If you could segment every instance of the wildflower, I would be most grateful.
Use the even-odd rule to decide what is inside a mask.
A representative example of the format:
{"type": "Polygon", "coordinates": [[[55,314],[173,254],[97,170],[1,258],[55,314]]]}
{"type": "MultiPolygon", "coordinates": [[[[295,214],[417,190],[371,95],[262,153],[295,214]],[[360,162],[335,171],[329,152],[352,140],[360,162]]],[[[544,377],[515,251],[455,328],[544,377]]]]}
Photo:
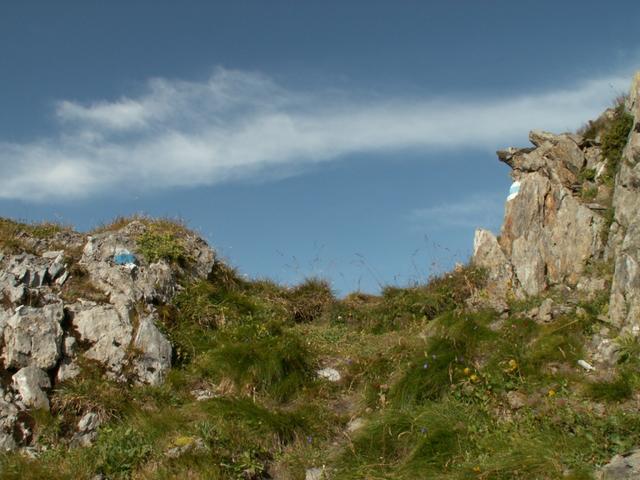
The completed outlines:
{"type": "Polygon", "coordinates": [[[469,377],[472,382],[475,383],[478,381],[479,381],[479,377],[475,374],[473,374],[469,377]]]}
{"type": "Polygon", "coordinates": [[[508,367],[504,370],[506,373],[511,373],[517,370],[518,369],[518,365],[515,359],[511,359],[508,363],[508,367]]]}
{"type": "Polygon", "coordinates": [[[548,397],[552,397],[556,395],[556,394],[555,390],[551,389],[550,389],[547,394],[548,397]]]}
{"type": "Polygon", "coordinates": [[[465,375],[469,375],[471,371],[468,367],[465,367],[463,371],[463,372],[465,375]]]}
{"type": "Polygon", "coordinates": [[[427,369],[429,365],[428,362],[425,362],[423,365],[423,369],[427,369]]]}

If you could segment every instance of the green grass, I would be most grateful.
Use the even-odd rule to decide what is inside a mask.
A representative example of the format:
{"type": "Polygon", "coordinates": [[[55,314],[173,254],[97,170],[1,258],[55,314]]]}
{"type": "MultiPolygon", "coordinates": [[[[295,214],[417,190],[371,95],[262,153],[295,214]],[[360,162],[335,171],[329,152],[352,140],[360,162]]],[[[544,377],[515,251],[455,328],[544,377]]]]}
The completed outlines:
{"type": "Polygon", "coordinates": [[[47,239],[52,237],[57,233],[70,230],[72,229],[68,226],[52,222],[46,222],[22,223],[6,218],[0,217],[0,251],[4,251],[8,253],[18,253],[24,251],[31,252],[31,248],[22,236],[25,235],[38,239],[47,239]]]}
{"type": "Polygon", "coordinates": [[[468,312],[464,301],[482,285],[482,272],[466,268],[434,279],[428,284],[386,289],[381,296],[354,294],[337,301],[325,281],[311,280],[291,289],[263,280],[249,281],[223,265],[218,265],[207,280],[185,285],[170,305],[158,306],[162,327],[174,346],[177,360],[162,387],[129,386],[105,380],[99,368],[88,362],[79,378],[60,385],[51,393],[52,412],[33,412],[29,420],[34,432],[49,449],[34,461],[16,454],[0,455],[2,478],[90,479],[99,472],[113,479],[191,478],[196,479],[258,479],[275,472],[284,479],[304,478],[305,469],[324,465],[331,479],[471,479],[590,478],[596,466],[640,442],[640,417],[627,401],[637,393],[640,345],[635,338],[620,338],[620,364],[611,380],[596,382],[575,365],[592,333],[600,329],[599,315],[607,309],[605,295],[578,304],[585,310],[580,316],[568,313],[542,325],[520,315],[542,301],[540,297],[512,304],[512,315],[505,319],[490,311],[468,312]],[[80,416],[94,410],[105,420],[94,447],[70,450],[59,443],[71,435],[80,416]],[[344,378],[336,384],[315,378],[315,370],[325,364],[335,365],[344,378]],[[194,444],[202,445],[172,459],[165,455],[169,448],[194,444]],[[528,400],[522,408],[512,409],[507,401],[514,391],[528,400]],[[215,398],[196,402],[190,391],[209,388],[215,398]],[[365,422],[358,432],[346,432],[347,422],[356,416],[365,422]],[[596,406],[605,405],[604,415],[596,406]]]}
{"type": "Polygon", "coordinates": [[[616,109],[613,119],[606,129],[602,136],[602,151],[603,155],[607,160],[607,168],[605,176],[609,181],[613,181],[617,173],[622,157],[623,150],[627,142],[630,131],[633,125],[633,116],[626,112],[624,108],[624,104],[620,104],[616,109]]]}

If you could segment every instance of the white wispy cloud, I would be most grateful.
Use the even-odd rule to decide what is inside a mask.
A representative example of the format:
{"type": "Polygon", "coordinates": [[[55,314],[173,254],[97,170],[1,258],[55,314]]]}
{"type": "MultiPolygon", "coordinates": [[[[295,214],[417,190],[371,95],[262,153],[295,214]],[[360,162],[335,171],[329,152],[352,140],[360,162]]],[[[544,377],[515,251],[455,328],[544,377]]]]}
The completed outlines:
{"type": "Polygon", "coordinates": [[[449,228],[475,228],[479,227],[496,228],[500,225],[505,200],[505,196],[498,196],[494,193],[480,194],[476,193],[452,202],[439,204],[413,210],[409,216],[409,220],[421,229],[427,228],[434,230],[449,228]]]}
{"type": "Polygon", "coordinates": [[[143,95],[84,104],[66,100],[57,103],[55,135],[23,143],[0,142],[0,198],[36,200],[75,198],[124,189],[152,189],[216,184],[234,179],[287,173],[307,164],[337,159],[353,153],[389,151],[402,149],[481,148],[495,149],[522,137],[530,128],[543,128],[554,131],[574,128],[598,114],[616,93],[627,88],[629,76],[619,75],[588,80],[564,90],[499,98],[473,100],[457,98],[363,98],[344,92],[305,92],[288,90],[262,74],[217,69],[206,82],[193,82],[158,79],[150,80],[143,95]]]}

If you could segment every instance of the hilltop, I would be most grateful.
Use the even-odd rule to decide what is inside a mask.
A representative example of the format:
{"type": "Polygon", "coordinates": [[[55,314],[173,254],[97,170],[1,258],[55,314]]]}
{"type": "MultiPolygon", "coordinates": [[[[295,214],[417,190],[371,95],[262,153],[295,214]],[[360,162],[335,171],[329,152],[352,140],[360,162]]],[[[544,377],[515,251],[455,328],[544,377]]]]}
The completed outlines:
{"type": "Polygon", "coordinates": [[[324,479],[622,479],[640,476],[640,169],[640,73],[627,96],[576,133],[530,132],[531,147],[500,150],[497,158],[511,167],[513,180],[500,235],[478,229],[470,263],[420,285],[384,288],[380,295],[354,293],[337,300],[326,281],[312,278],[292,288],[239,275],[196,233],[177,221],[141,217],[120,219],[86,234],[55,224],[27,224],[0,218],[0,355],[3,371],[0,393],[0,477],[27,479],[149,479],[153,478],[317,480],[324,479]]]}

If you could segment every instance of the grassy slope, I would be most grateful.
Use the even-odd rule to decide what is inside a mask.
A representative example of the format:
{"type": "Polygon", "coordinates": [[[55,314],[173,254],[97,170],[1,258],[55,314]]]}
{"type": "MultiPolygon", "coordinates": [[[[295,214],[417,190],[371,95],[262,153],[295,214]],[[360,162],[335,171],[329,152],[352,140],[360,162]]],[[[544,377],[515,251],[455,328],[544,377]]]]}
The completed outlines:
{"type": "Polygon", "coordinates": [[[34,412],[34,434],[50,448],[34,461],[14,453],[0,457],[1,478],[89,479],[99,472],[110,478],[166,478],[223,479],[262,478],[265,471],[284,479],[302,479],[306,468],[325,465],[328,479],[500,478],[590,478],[594,466],[640,442],[640,418],[631,399],[637,388],[637,344],[628,341],[618,376],[605,383],[592,383],[574,362],[581,357],[585,338],[596,326],[601,303],[585,304],[586,316],[566,315],[543,327],[515,313],[502,321],[492,312],[469,313],[464,310],[464,300],[481,282],[481,273],[466,269],[433,280],[429,285],[385,290],[381,296],[352,295],[338,302],[323,281],[312,280],[290,290],[266,281],[245,281],[221,264],[210,280],[186,287],[172,306],[162,308],[163,327],[176,348],[175,367],[165,385],[155,388],[117,385],[101,379],[94,365],[87,364],[81,378],[59,386],[52,395],[52,413],[34,412]],[[70,433],[80,414],[96,410],[105,420],[94,447],[70,450],[59,441],[70,433]],[[336,367],[344,376],[337,384],[315,378],[314,370],[327,364],[336,367]],[[526,406],[513,410],[505,398],[512,391],[524,393],[526,406]],[[190,391],[209,388],[217,397],[196,402],[190,391]],[[365,426],[353,433],[346,430],[349,420],[363,418],[365,426]],[[175,459],[165,453],[176,446],[187,451],[175,459]]]}

